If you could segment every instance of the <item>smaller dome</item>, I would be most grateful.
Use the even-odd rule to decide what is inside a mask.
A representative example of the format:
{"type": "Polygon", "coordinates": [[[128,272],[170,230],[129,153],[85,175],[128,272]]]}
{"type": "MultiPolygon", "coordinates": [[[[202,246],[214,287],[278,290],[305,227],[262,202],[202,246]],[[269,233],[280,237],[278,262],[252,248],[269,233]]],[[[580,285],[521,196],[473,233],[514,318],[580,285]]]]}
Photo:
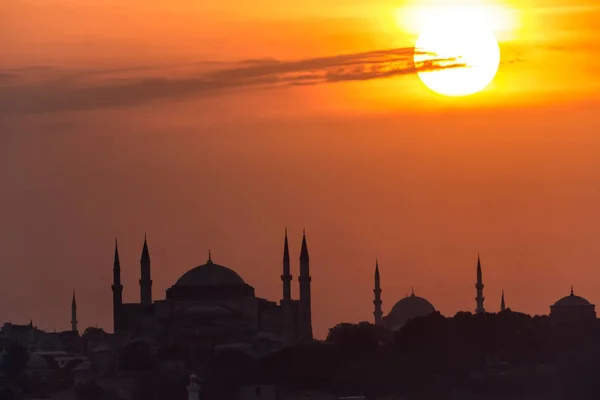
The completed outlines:
{"type": "Polygon", "coordinates": [[[591,306],[591,303],[589,301],[582,297],[575,295],[572,289],[570,295],[562,298],[555,302],[553,306],[566,307],[591,306]]]}
{"type": "Polygon", "coordinates": [[[414,293],[398,301],[393,307],[389,314],[385,319],[387,324],[392,330],[400,327],[410,320],[419,317],[426,316],[436,311],[433,305],[427,300],[421,297],[416,296],[414,293]]]}

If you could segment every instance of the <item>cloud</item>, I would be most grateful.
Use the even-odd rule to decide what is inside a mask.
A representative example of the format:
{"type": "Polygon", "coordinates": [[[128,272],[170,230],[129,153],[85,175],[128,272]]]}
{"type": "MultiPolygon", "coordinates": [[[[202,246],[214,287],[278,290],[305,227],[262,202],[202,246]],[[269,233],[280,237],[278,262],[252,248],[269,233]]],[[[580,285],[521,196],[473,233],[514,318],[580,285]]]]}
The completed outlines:
{"type": "Polygon", "coordinates": [[[312,85],[351,81],[361,81],[386,78],[413,73],[419,70],[431,70],[464,66],[455,60],[433,60],[418,66],[413,63],[414,48],[410,47],[306,59],[294,61],[279,61],[274,59],[248,60],[235,63],[199,63],[186,66],[187,71],[161,70],[152,71],[149,67],[117,69],[74,73],[68,70],[58,77],[54,73],[51,79],[27,81],[28,74],[38,69],[21,70],[18,82],[0,86],[0,114],[22,114],[55,112],[131,106],[159,100],[173,100],[252,88],[268,88],[312,85]],[[118,73],[129,72],[124,76],[118,73]]]}

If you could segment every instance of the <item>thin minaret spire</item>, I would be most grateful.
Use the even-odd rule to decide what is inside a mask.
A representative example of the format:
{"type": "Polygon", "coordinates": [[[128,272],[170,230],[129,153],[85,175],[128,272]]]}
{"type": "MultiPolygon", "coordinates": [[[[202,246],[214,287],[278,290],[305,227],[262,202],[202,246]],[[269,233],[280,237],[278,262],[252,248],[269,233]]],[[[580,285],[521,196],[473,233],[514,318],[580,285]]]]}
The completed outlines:
{"type": "Polygon", "coordinates": [[[374,321],[376,325],[381,324],[382,320],[382,314],[383,316],[382,307],[381,293],[382,291],[380,285],[380,276],[378,264],[378,259],[376,259],[376,265],[374,279],[374,302],[373,300],[374,306],[374,321]]]}
{"type": "Polygon", "coordinates": [[[122,294],[123,286],[121,282],[119,254],[118,253],[118,245],[116,237],[115,239],[115,251],[114,255],[113,278],[113,283],[112,287],[113,295],[113,322],[114,332],[118,331],[121,327],[122,294]]]}
{"type": "Polygon", "coordinates": [[[151,268],[151,264],[148,247],[146,235],[145,233],[144,241],[140,263],[141,267],[141,275],[139,283],[140,285],[140,300],[141,304],[146,305],[152,305],[152,291],[151,268]]]}
{"type": "Polygon", "coordinates": [[[478,253],[477,270],[477,281],[475,285],[477,292],[477,297],[475,298],[476,302],[476,309],[475,311],[477,314],[481,313],[485,313],[484,304],[483,290],[484,286],[482,278],[482,271],[479,254],[478,253]]]}
{"type": "Polygon", "coordinates": [[[504,290],[502,290],[501,303],[501,308],[500,306],[501,311],[505,311],[506,309],[504,293],[504,290]]]}
{"type": "Polygon", "coordinates": [[[281,277],[282,283],[282,295],[281,304],[283,313],[284,327],[284,341],[289,344],[293,343],[297,338],[296,325],[294,321],[294,314],[291,296],[291,287],[292,277],[290,269],[290,258],[287,231],[287,227],[285,227],[284,234],[284,239],[282,267],[282,273],[281,277]]]}
{"type": "Polygon", "coordinates": [[[285,228],[284,237],[283,262],[283,269],[282,273],[281,278],[283,285],[283,300],[287,301],[291,301],[291,286],[292,276],[290,270],[290,258],[288,240],[287,231],[287,227],[285,228]]]}
{"type": "Polygon", "coordinates": [[[78,323],[77,318],[77,308],[75,294],[75,290],[73,290],[72,300],[71,311],[71,330],[74,332],[78,332],[77,323],[78,323]]]}
{"type": "Polygon", "coordinates": [[[313,341],[311,306],[311,280],[309,263],[310,264],[306,238],[306,233],[304,229],[300,255],[299,298],[299,306],[303,315],[304,321],[304,331],[306,340],[313,341]]]}

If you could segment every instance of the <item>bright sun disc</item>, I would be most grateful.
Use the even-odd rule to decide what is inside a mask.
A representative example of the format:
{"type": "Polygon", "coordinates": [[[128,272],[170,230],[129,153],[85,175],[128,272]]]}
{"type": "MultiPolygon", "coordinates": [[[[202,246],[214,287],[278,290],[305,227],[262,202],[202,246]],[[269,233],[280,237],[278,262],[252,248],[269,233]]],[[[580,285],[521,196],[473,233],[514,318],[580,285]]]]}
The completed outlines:
{"type": "Polygon", "coordinates": [[[471,95],[479,92],[486,88],[494,78],[498,70],[500,62],[500,51],[498,43],[493,33],[481,25],[460,24],[456,22],[457,26],[440,25],[434,24],[423,30],[416,43],[414,59],[417,70],[432,61],[437,65],[444,67],[460,64],[460,67],[445,68],[434,70],[422,70],[418,72],[420,79],[428,88],[441,95],[457,97],[471,95]]]}

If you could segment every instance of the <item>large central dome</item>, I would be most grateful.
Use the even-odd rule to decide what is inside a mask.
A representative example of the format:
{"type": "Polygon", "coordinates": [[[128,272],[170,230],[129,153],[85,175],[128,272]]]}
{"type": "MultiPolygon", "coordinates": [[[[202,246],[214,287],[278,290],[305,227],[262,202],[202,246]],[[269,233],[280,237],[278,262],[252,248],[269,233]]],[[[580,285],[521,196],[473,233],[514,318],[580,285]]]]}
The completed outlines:
{"type": "Polygon", "coordinates": [[[174,286],[200,287],[205,286],[223,286],[244,285],[245,281],[234,271],[224,266],[216,264],[209,259],[206,264],[198,266],[188,271],[178,279],[174,286]]]}
{"type": "Polygon", "coordinates": [[[167,299],[187,301],[223,300],[228,299],[254,297],[254,288],[249,285],[234,271],[224,266],[214,263],[210,257],[205,264],[195,267],[183,274],[173,286],[166,291],[167,299]]]}
{"type": "Polygon", "coordinates": [[[210,259],[205,264],[191,269],[180,277],[174,286],[221,286],[244,285],[246,282],[234,271],[221,265],[213,263],[210,259]]]}

